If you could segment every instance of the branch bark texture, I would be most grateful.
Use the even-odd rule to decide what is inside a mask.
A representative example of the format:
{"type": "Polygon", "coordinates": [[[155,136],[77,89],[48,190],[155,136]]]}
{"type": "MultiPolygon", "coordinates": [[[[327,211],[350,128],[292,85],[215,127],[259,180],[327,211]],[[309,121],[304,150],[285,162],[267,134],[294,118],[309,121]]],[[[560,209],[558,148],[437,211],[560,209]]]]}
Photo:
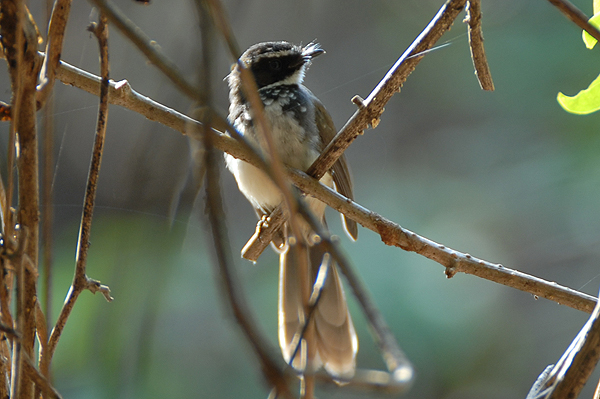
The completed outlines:
{"type": "MultiPolygon", "coordinates": [[[[596,301],[595,297],[568,288],[500,265],[478,259],[436,243],[403,228],[399,225],[327,188],[314,179],[298,171],[293,171],[290,178],[305,192],[321,200],[338,211],[342,212],[365,227],[381,235],[383,242],[411,250],[450,268],[450,276],[454,272],[462,272],[479,276],[498,283],[505,285],[590,313],[594,308],[596,301]]],[[[140,113],[149,119],[163,124],[198,140],[202,139],[198,132],[201,123],[183,114],[168,108],[132,90],[126,81],[116,82],[110,81],[111,91],[118,94],[109,97],[110,102],[140,113]]],[[[57,78],[98,96],[100,78],[62,62],[57,72],[57,78]]],[[[234,139],[215,131],[213,145],[217,148],[260,168],[262,163],[258,156],[234,139]]],[[[213,119],[213,125],[222,125],[224,131],[227,125],[222,117],[221,121],[213,119]]]]}
{"type": "MultiPolygon", "coordinates": [[[[448,0],[440,9],[427,26],[402,55],[365,100],[355,97],[354,102],[359,106],[359,110],[353,115],[308,170],[307,173],[318,180],[324,176],[353,141],[370,126],[376,127],[387,103],[394,94],[398,93],[409,75],[424,56],[424,52],[432,48],[445,32],[450,29],[454,21],[465,6],[466,0],[448,0]]],[[[270,217],[270,226],[256,233],[244,248],[241,256],[255,262],[269,244],[278,227],[282,224],[283,213],[280,205],[270,217]]]]}

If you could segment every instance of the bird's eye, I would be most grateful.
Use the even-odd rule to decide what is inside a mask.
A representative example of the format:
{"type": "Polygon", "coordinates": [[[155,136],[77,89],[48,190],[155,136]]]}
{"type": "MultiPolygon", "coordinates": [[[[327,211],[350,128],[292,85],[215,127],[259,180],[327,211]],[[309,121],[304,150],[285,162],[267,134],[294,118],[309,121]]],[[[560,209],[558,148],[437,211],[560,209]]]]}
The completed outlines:
{"type": "Polygon", "coordinates": [[[282,65],[281,61],[277,60],[271,60],[269,63],[269,65],[270,69],[275,71],[276,70],[280,70],[282,66],[282,65]]]}

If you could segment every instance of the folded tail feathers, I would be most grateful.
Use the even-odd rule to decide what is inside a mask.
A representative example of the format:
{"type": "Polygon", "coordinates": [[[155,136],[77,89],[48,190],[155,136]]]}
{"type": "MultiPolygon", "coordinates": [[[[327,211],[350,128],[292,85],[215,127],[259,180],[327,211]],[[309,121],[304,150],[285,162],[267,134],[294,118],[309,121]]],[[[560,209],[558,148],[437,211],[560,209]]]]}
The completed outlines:
{"type": "MultiPolygon", "coordinates": [[[[305,340],[295,355],[292,365],[297,370],[314,372],[323,366],[328,373],[335,377],[348,378],[354,376],[355,366],[355,359],[358,348],[358,342],[350,314],[347,306],[344,292],[336,265],[329,256],[324,257],[325,253],[321,247],[319,245],[307,247],[310,270],[311,289],[323,260],[331,262],[318,304],[311,317],[311,326],[315,344],[315,348],[308,348],[305,340]]],[[[297,343],[294,339],[297,332],[304,322],[305,315],[300,288],[301,275],[297,257],[297,248],[290,248],[280,255],[279,308],[279,340],[284,358],[288,364],[296,349],[297,343]]]]}

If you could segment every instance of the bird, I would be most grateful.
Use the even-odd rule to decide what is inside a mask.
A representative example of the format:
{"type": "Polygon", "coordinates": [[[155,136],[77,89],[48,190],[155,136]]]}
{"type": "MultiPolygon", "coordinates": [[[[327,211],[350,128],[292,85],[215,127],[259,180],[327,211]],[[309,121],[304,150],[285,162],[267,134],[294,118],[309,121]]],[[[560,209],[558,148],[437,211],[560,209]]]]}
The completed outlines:
{"type": "MultiPolygon", "coordinates": [[[[314,373],[322,367],[335,379],[344,380],[351,378],[355,372],[358,341],[335,260],[319,245],[319,238],[306,222],[299,221],[300,237],[292,237],[288,227],[274,239],[274,247],[280,252],[278,302],[278,330],[279,342],[284,359],[301,374],[314,373]],[[306,320],[306,303],[302,302],[311,292],[302,292],[300,258],[309,260],[309,279],[311,287],[322,264],[329,263],[328,274],[317,305],[311,315],[309,325],[313,337],[309,340],[295,341],[294,336],[306,320]],[[302,240],[305,256],[300,255],[292,243],[302,240]]],[[[229,121],[257,151],[268,154],[262,146],[252,117],[253,112],[244,94],[241,79],[241,68],[247,68],[253,74],[264,109],[264,114],[279,156],[286,166],[306,171],[337,133],[330,115],[322,103],[303,83],[305,74],[314,58],[324,53],[319,44],[313,41],[304,46],[282,41],[256,43],[244,52],[227,77],[229,89],[229,121]]],[[[259,219],[267,217],[283,200],[282,191],[262,170],[226,153],[226,165],[235,178],[239,189],[251,204],[259,219]]],[[[354,197],[350,172],[346,158],[342,155],[320,181],[350,199],[354,197]]],[[[304,200],[315,217],[325,227],[325,203],[307,195],[304,200]]],[[[353,240],[357,239],[358,231],[356,222],[342,215],[344,229],[353,240]]]]}

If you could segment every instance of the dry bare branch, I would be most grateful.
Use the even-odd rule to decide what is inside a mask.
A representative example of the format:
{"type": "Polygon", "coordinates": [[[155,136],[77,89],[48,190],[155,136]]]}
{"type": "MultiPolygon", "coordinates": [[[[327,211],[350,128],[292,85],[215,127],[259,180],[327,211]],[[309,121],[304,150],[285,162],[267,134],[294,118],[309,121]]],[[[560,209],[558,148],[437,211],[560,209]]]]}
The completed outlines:
{"type": "MultiPolygon", "coordinates": [[[[2,10],[0,17],[2,44],[8,63],[13,95],[12,101],[11,134],[9,141],[9,168],[8,195],[12,196],[13,185],[12,174],[12,164],[14,155],[15,133],[18,132],[18,143],[20,150],[18,161],[19,172],[18,177],[18,222],[21,227],[21,234],[27,237],[22,242],[22,247],[18,249],[21,255],[15,261],[14,266],[17,271],[17,330],[21,338],[14,346],[13,361],[15,377],[11,386],[11,393],[21,397],[31,397],[33,388],[32,381],[22,374],[24,356],[32,357],[35,343],[35,321],[34,310],[36,298],[36,286],[38,258],[39,215],[38,158],[35,95],[35,88],[40,65],[36,50],[38,37],[36,28],[23,2],[16,0],[2,2],[2,10]],[[31,268],[25,267],[25,262],[31,262],[31,268]]],[[[12,246],[14,220],[7,217],[5,228],[6,245],[12,246]]]]}
{"type": "MultiPolygon", "coordinates": [[[[332,141],[328,144],[319,157],[308,170],[307,173],[318,180],[331,169],[337,160],[354,140],[367,129],[370,124],[373,128],[379,123],[379,119],[384,110],[384,107],[394,94],[398,92],[406,79],[424,56],[425,52],[434,46],[439,39],[451,26],[458,15],[464,7],[466,0],[447,0],[427,26],[396,62],[365,100],[359,100],[356,96],[354,101],[359,103],[359,109],[348,121],[332,141]]],[[[282,210],[276,209],[270,217],[270,227],[261,230],[259,236],[254,235],[244,248],[243,257],[255,262],[271,240],[276,231],[272,228],[280,223],[279,218],[283,216],[282,210]]]]}
{"type": "MultiPolygon", "coordinates": [[[[129,83],[125,80],[117,81],[110,80],[109,97],[110,104],[118,105],[131,110],[144,116],[149,120],[158,122],[164,125],[184,134],[189,124],[197,124],[198,122],[191,118],[177,111],[167,107],[143,95],[132,89],[129,83]]],[[[95,75],[62,61],[61,61],[55,76],[65,84],[76,87],[96,96],[100,96],[100,90],[101,78],[95,75]]],[[[222,132],[226,130],[226,125],[218,124],[219,120],[214,120],[215,127],[222,132]]],[[[44,56],[41,52],[38,56],[42,57],[44,56]]]]}
{"type": "MultiPolygon", "coordinates": [[[[385,320],[372,299],[369,292],[351,266],[350,262],[339,248],[339,244],[331,239],[329,232],[318,222],[306,207],[301,204],[300,210],[303,217],[321,239],[321,243],[336,262],[346,278],[366,317],[372,330],[372,334],[385,362],[389,372],[386,384],[381,385],[388,385],[387,389],[399,392],[407,390],[412,383],[414,373],[412,365],[400,347],[395,337],[391,332],[385,320]]],[[[316,281],[313,288],[318,288],[316,281]]]]}
{"type": "Polygon", "coordinates": [[[588,320],[556,364],[552,367],[547,367],[538,379],[527,396],[527,399],[550,399],[577,398],[600,358],[600,303],[598,303],[588,320]]]}
{"type": "MultiPolygon", "coordinates": [[[[356,221],[365,227],[381,235],[385,243],[410,249],[443,265],[451,267],[450,272],[461,272],[474,275],[542,297],[579,310],[591,313],[596,303],[595,297],[571,289],[503,266],[479,259],[444,246],[403,228],[399,225],[325,187],[305,174],[295,171],[290,177],[304,192],[317,198],[356,221]]],[[[161,105],[129,89],[117,98],[110,97],[111,102],[140,113],[151,120],[156,121],[199,140],[201,136],[193,128],[186,128],[186,124],[199,127],[201,123],[178,112],[161,105]]],[[[57,72],[57,78],[95,94],[99,78],[62,62],[57,72]]],[[[262,160],[238,141],[223,134],[215,133],[214,146],[219,149],[258,167],[262,167],[262,160]]],[[[220,130],[232,129],[223,117],[213,113],[213,125],[220,130]]],[[[130,87],[127,83],[120,87],[130,87]]],[[[111,87],[117,84],[111,81],[111,87]]]]}
{"type": "Polygon", "coordinates": [[[241,54],[241,50],[234,37],[232,29],[222,4],[219,0],[208,0],[209,8],[216,27],[220,32],[228,47],[231,56],[235,61],[241,54]]]}
{"type": "Polygon", "coordinates": [[[55,71],[58,66],[62,52],[62,47],[72,0],[57,0],[55,1],[49,26],[45,52],[47,56],[40,72],[40,83],[37,88],[37,109],[41,109],[44,105],[51,94],[54,86],[55,76],[55,71]]]}
{"type": "Polygon", "coordinates": [[[588,22],[589,17],[570,2],[567,0],[547,0],[557,8],[569,19],[582,29],[589,33],[593,37],[600,42],[600,31],[595,27],[588,22]]]}
{"type": "MultiPolygon", "coordinates": [[[[234,272],[232,259],[224,224],[225,214],[222,208],[222,202],[218,180],[218,167],[220,155],[213,147],[213,139],[218,136],[211,135],[209,127],[195,127],[202,130],[205,137],[213,137],[203,140],[205,147],[206,191],[206,198],[209,218],[212,232],[219,271],[225,294],[228,299],[235,318],[260,361],[263,374],[270,385],[274,386],[278,394],[290,398],[294,398],[288,386],[291,375],[282,373],[275,360],[266,342],[268,342],[256,328],[255,322],[253,321],[242,297],[242,291],[234,272]]],[[[206,126],[210,126],[210,121],[206,120],[206,126]]]]}
{"type": "Polygon", "coordinates": [[[483,90],[492,91],[494,90],[494,85],[488,63],[483,43],[484,42],[481,24],[482,15],[481,14],[481,5],[480,0],[468,0],[466,8],[467,15],[464,22],[468,23],[468,37],[470,48],[471,56],[474,66],[476,75],[480,84],[480,86],[483,90]]]}
{"type": "Polygon", "coordinates": [[[102,82],[100,89],[100,101],[95,138],[84,202],[84,207],[81,220],[77,249],[75,273],[73,281],[57,321],[48,341],[47,349],[42,351],[40,363],[43,368],[42,373],[46,376],[48,372],[46,368],[50,365],[56,346],[77,299],[80,293],[87,289],[94,293],[101,291],[107,300],[112,300],[109,294],[110,290],[95,280],[89,278],[86,273],[86,265],[98,178],[102,157],[106,131],[106,125],[108,116],[109,76],[108,45],[108,24],[106,16],[101,13],[99,23],[94,23],[89,27],[99,41],[102,82]]]}
{"type": "MultiPolygon", "coordinates": [[[[343,380],[344,387],[348,387],[356,390],[361,389],[367,391],[372,394],[374,392],[396,396],[407,392],[411,385],[406,383],[406,380],[396,380],[392,373],[377,370],[365,369],[357,369],[353,378],[349,380],[343,380]]],[[[325,383],[339,387],[339,383],[331,379],[331,376],[319,371],[315,376],[320,383],[325,383]]]]}
{"type": "Polygon", "coordinates": [[[186,81],[179,72],[177,66],[161,52],[157,43],[152,40],[121,11],[113,4],[107,0],[89,0],[95,4],[114,26],[122,32],[148,59],[153,64],[171,80],[177,88],[191,98],[196,99],[197,92],[193,85],[186,81]]]}
{"type": "Polygon", "coordinates": [[[30,380],[34,382],[41,392],[43,392],[45,398],[58,399],[62,399],[61,395],[54,389],[50,383],[47,378],[40,374],[40,373],[35,367],[32,360],[28,357],[24,362],[24,370],[23,370],[30,380]]]}
{"type": "Polygon", "coordinates": [[[294,183],[303,191],[321,200],[334,209],[345,214],[365,227],[379,234],[386,245],[396,246],[408,251],[415,252],[445,266],[447,276],[452,277],[455,273],[460,272],[473,275],[527,292],[585,312],[591,313],[596,303],[596,298],[569,288],[496,264],[476,258],[468,254],[460,252],[428,239],[408,230],[376,213],[365,208],[323,185],[299,171],[293,170],[290,177],[294,183]]]}
{"type": "MultiPolygon", "coordinates": [[[[203,122],[202,126],[190,126],[193,130],[197,130],[204,146],[204,168],[206,172],[206,207],[211,229],[216,258],[215,265],[225,295],[235,318],[256,355],[260,363],[263,375],[268,383],[278,394],[293,399],[289,386],[290,374],[282,371],[274,357],[266,340],[258,330],[245,301],[235,273],[225,222],[226,218],[221,195],[219,163],[221,159],[221,152],[216,150],[213,144],[214,136],[211,129],[212,123],[212,112],[202,112],[203,122]]],[[[206,1],[198,0],[197,4],[200,20],[202,48],[202,64],[200,77],[201,89],[197,96],[203,109],[212,109],[211,67],[212,63],[214,36],[214,29],[209,6],[206,1]]]]}

